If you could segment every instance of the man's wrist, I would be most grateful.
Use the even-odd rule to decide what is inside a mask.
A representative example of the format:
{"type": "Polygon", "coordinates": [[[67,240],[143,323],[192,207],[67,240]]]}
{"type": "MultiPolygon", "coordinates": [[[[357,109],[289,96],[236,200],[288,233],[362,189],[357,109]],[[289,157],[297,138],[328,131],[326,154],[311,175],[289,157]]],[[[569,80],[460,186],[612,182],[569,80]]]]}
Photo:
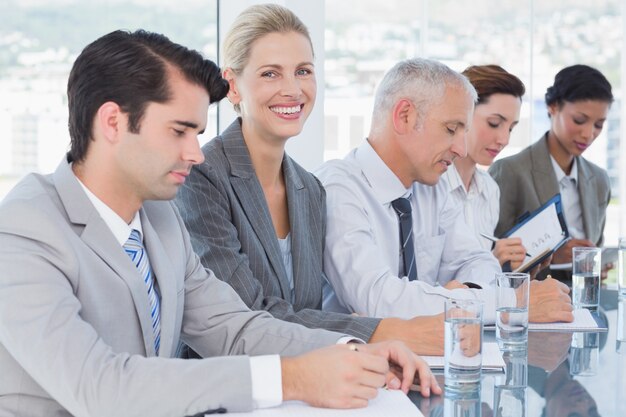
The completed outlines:
{"type": "Polygon", "coordinates": [[[281,357],[282,394],[283,401],[296,400],[301,400],[302,398],[299,392],[300,391],[298,377],[298,357],[281,357]]]}

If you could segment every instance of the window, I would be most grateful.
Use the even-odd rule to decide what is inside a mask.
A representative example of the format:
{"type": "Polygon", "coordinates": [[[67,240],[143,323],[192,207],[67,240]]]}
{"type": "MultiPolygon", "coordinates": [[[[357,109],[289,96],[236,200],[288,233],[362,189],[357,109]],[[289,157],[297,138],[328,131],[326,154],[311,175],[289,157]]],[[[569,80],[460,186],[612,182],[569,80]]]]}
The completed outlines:
{"type": "MultiPolygon", "coordinates": [[[[215,60],[217,53],[217,0],[183,0],[176,2],[161,0],[99,1],[59,0],[53,1],[35,0],[27,1],[10,0],[3,2],[0,32],[0,122],[4,132],[0,137],[0,199],[4,196],[20,177],[31,171],[50,172],[55,169],[68,147],[66,84],[70,69],[76,57],[89,42],[115,29],[135,30],[140,28],[165,34],[174,41],[201,51],[207,58],[215,60]]],[[[216,109],[212,108],[209,115],[209,125],[204,136],[206,141],[216,134],[216,109]]]]}
{"type": "Polygon", "coordinates": [[[620,67],[623,44],[621,2],[614,0],[601,0],[592,4],[581,0],[565,0],[561,2],[546,2],[531,0],[480,0],[469,2],[454,0],[344,0],[340,2],[326,1],[325,119],[333,118],[333,124],[338,126],[337,136],[332,136],[333,146],[325,146],[324,159],[341,158],[354,146],[355,137],[368,135],[374,90],[385,71],[401,59],[418,56],[436,59],[459,71],[472,64],[498,64],[519,77],[526,84],[527,92],[523,100],[519,124],[512,133],[510,145],[503,151],[502,156],[513,154],[537,140],[549,127],[544,98],[545,91],[560,68],[577,63],[584,63],[595,67],[604,73],[612,84],[616,99],[601,135],[585,154],[586,158],[606,169],[610,177],[614,202],[608,207],[605,239],[606,245],[615,245],[620,232],[618,199],[620,190],[620,138],[621,93],[620,67]],[[363,124],[353,123],[359,116],[365,120],[363,124]]]}

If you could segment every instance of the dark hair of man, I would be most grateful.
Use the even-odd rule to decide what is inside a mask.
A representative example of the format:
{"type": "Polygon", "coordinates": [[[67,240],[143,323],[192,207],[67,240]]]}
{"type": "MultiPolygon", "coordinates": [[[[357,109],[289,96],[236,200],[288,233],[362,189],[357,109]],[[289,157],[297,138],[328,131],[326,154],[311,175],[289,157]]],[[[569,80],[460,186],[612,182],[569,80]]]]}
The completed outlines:
{"type": "Polygon", "coordinates": [[[604,75],[596,69],[586,65],[579,64],[564,68],[556,74],[553,86],[548,88],[545,95],[545,101],[548,106],[557,103],[560,107],[566,102],[572,102],[588,100],[600,101],[609,103],[613,103],[613,97],[611,85],[604,75]]]}
{"type": "Polygon", "coordinates": [[[486,103],[491,95],[496,94],[502,94],[511,95],[520,99],[525,93],[525,86],[519,78],[508,72],[498,65],[475,65],[465,69],[462,74],[467,77],[476,90],[478,95],[478,99],[477,104],[482,104],[486,103]]]}
{"type": "Polygon", "coordinates": [[[166,103],[173,97],[168,84],[168,74],[171,69],[178,69],[186,80],[205,88],[209,95],[211,104],[220,100],[228,93],[228,83],[222,78],[219,67],[211,61],[203,58],[201,54],[171,41],[163,35],[142,30],[131,32],[117,30],[101,37],[87,46],[77,58],[72,68],[68,82],[69,129],[71,144],[67,160],[79,162],[85,158],[92,135],[93,123],[96,113],[101,105],[110,101],[117,103],[124,112],[128,114],[128,130],[134,133],[139,132],[142,117],[149,102],[166,103]]]}

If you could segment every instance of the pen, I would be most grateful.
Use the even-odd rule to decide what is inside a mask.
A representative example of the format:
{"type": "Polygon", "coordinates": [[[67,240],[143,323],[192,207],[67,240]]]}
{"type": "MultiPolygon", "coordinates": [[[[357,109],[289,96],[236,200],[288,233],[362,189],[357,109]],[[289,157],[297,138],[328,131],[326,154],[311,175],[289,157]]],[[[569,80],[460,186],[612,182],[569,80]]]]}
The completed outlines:
{"type": "MultiPolygon", "coordinates": [[[[495,243],[496,242],[501,239],[495,238],[497,237],[492,236],[482,233],[480,233],[481,236],[495,243]]],[[[527,252],[524,254],[528,257],[533,257],[527,252]]]]}

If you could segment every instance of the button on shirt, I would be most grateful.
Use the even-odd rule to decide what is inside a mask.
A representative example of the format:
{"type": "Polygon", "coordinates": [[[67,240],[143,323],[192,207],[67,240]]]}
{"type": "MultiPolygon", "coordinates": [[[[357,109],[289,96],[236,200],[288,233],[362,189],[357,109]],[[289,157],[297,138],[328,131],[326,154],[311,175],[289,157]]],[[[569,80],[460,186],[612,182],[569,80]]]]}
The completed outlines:
{"type": "MultiPolygon", "coordinates": [[[[261,356],[250,357],[250,363],[252,394],[253,401],[256,408],[272,407],[278,405],[282,402],[282,383],[280,359],[279,355],[265,355],[261,356]]],[[[100,216],[109,228],[120,245],[120,251],[134,228],[143,236],[143,232],[139,213],[137,212],[129,225],[115,212],[94,194],[79,180],[78,181],[86,194],[100,216]]]]}
{"type": "Polygon", "coordinates": [[[580,203],[580,197],[577,185],[578,181],[578,171],[576,158],[574,158],[570,175],[566,175],[554,158],[550,156],[552,164],[559,186],[564,214],[569,233],[572,238],[585,239],[585,234],[583,222],[582,209],[580,203]]]}
{"type": "Polygon", "coordinates": [[[493,235],[496,226],[499,218],[499,209],[500,191],[497,184],[488,173],[480,169],[476,169],[472,179],[470,183],[469,190],[466,190],[459,173],[455,166],[451,165],[446,172],[442,175],[441,180],[446,182],[450,189],[450,196],[455,204],[463,207],[464,218],[466,223],[483,248],[487,250],[491,250],[493,243],[479,234],[482,233],[489,235],[493,235]]]}
{"type": "Polygon", "coordinates": [[[481,248],[464,221],[460,209],[449,196],[449,189],[443,181],[432,187],[415,182],[408,190],[366,141],[362,146],[351,151],[344,160],[328,161],[316,173],[327,190],[327,218],[326,249],[324,253],[324,271],[336,294],[336,300],[326,303],[325,307],[339,304],[349,311],[376,317],[399,317],[404,318],[441,313],[446,298],[479,299],[485,301],[485,321],[493,322],[495,315],[495,292],[492,286],[496,273],[501,271],[497,262],[490,252],[481,248]],[[418,281],[410,281],[405,277],[399,277],[399,228],[397,216],[391,205],[392,200],[411,193],[414,242],[418,281]],[[453,278],[463,282],[470,281],[483,286],[483,290],[466,289],[448,290],[442,287],[453,278]]]}

